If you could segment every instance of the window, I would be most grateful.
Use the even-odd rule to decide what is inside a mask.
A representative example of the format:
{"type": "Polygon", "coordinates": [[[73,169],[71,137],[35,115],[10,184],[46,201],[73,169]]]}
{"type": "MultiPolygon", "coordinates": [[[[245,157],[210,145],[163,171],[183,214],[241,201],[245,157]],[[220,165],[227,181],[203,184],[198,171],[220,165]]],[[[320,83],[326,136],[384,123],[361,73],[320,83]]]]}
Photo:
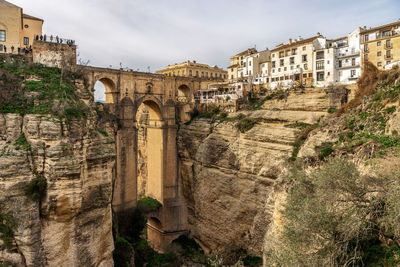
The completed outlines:
{"type": "Polygon", "coordinates": [[[275,53],[273,53],[272,55],[273,59],[275,57],[275,53]]]}
{"type": "Polygon", "coordinates": [[[386,65],[392,64],[391,63],[391,61],[386,61],[386,65]]]}
{"type": "Polygon", "coordinates": [[[29,45],[29,38],[28,37],[24,37],[24,45],[29,45]]]}
{"type": "Polygon", "coordinates": [[[368,34],[365,34],[364,36],[364,40],[365,42],[369,41],[369,37],[368,34]]]}
{"type": "Polygon", "coordinates": [[[391,47],[391,40],[389,39],[390,40],[386,40],[386,47],[389,48],[391,47]]]}
{"type": "Polygon", "coordinates": [[[284,57],[284,51],[280,51],[282,52],[279,52],[279,57],[281,57],[279,58],[284,57]]]}
{"type": "Polygon", "coordinates": [[[309,73],[309,78],[312,78],[313,76],[313,74],[311,73],[309,73]]]}
{"type": "Polygon", "coordinates": [[[352,66],[355,66],[356,64],[356,59],[354,58],[352,58],[352,66]]]}
{"type": "Polygon", "coordinates": [[[324,68],[324,61],[317,61],[316,64],[316,70],[323,70],[324,68]]]}
{"type": "Polygon", "coordinates": [[[287,67],[284,67],[284,71],[287,71],[287,67]]]}
{"type": "Polygon", "coordinates": [[[340,69],[342,66],[342,60],[339,60],[338,64],[340,69]]]}
{"type": "Polygon", "coordinates": [[[317,51],[316,58],[317,60],[322,59],[324,59],[324,51],[319,51],[318,53],[317,51]]]}
{"type": "Polygon", "coordinates": [[[382,65],[382,62],[378,62],[377,65],[379,67],[383,66],[382,65]]]}
{"type": "Polygon", "coordinates": [[[290,64],[294,64],[295,62],[295,61],[294,57],[291,57],[290,60],[290,64]]]}
{"type": "Polygon", "coordinates": [[[246,62],[245,63],[244,61],[243,66],[246,67],[246,62]]]}
{"type": "Polygon", "coordinates": [[[206,72],[206,76],[208,79],[209,74],[210,73],[206,72]]]}
{"type": "Polygon", "coordinates": [[[306,64],[303,65],[304,70],[308,70],[308,65],[306,64]]]}
{"type": "Polygon", "coordinates": [[[364,56],[364,60],[367,61],[368,61],[368,54],[365,54],[364,56]]]}
{"type": "Polygon", "coordinates": [[[387,50],[386,53],[386,58],[391,58],[391,50],[387,50]]]}
{"type": "Polygon", "coordinates": [[[248,66],[251,66],[251,61],[249,61],[248,66]]]}
{"type": "Polygon", "coordinates": [[[278,68],[278,72],[281,72],[281,68],[278,68]]]}
{"type": "Polygon", "coordinates": [[[303,46],[302,50],[303,49],[304,52],[306,50],[306,46],[303,46]]]}
{"type": "Polygon", "coordinates": [[[249,71],[249,75],[252,75],[252,71],[250,69],[249,71]]]}
{"type": "Polygon", "coordinates": [[[201,77],[204,77],[204,72],[202,72],[201,75],[201,77]]]}
{"type": "Polygon", "coordinates": [[[271,66],[273,69],[274,67],[275,69],[276,65],[275,61],[272,61],[271,66]]]}
{"type": "Polygon", "coordinates": [[[324,81],[324,72],[317,72],[317,81],[324,81]]]}
{"type": "Polygon", "coordinates": [[[235,76],[231,75],[231,79],[234,79],[234,77],[235,76]]]}
{"type": "Polygon", "coordinates": [[[25,28],[29,28],[29,25],[25,24],[24,27],[25,28]]]}
{"type": "Polygon", "coordinates": [[[189,76],[192,76],[192,70],[189,70],[189,76]]]}
{"type": "Polygon", "coordinates": [[[307,74],[303,74],[303,78],[307,78],[307,74]]]}
{"type": "Polygon", "coordinates": [[[289,56],[290,50],[286,50],[285,52],[285,56],[289,56]]]}
{"type": "Polygon", "coordinates": [[[3,46],[4,45],[0,44],[0,51],[3,51],[3,46]]]}
{"type": "Polygon", "coordinates": [[[275,73],[275,69],[272,69],[272,73],[275,73]]]}
{"type": "Polygon", "coordinates": [[[380,50],[378,53],[377,51],[377,56],[381,56],[382,54],[380,50]]]}
{"type": "Polygon", "coordinates": [[[355,77],[356,75],[356,70],[351,70],[351,77],[355,77]]]}
{"type": "Polygon", "coordinates": [[[381,46],[381,41],[378,41],[377,44],[377,46],[381,46]]]}
{"type": "Polygon", "coordinates": [[[280,61],[280,66],[284,66],[284,60],[282,58],[280,61]]]}
{"type": "Polygon", "coordinates": [[[293,70],[294,70],[294,66],[291,66],[290,69],[293,70]]]}
{"type": "Polygon", "coordinates": [[[199,75],[199,72],[197,70],[196,72],[196,77],[200,76],[199,75]]]}
{"type": "Polygon", "coordinates": [[[5,42],[6,40],[6,31],[4,30],[0,30],[0,40],[1,42],[5,42]]]}
{"type": "Polygon", "coordinates": [[[293,48],[295,49],[292,49],[292,55],[296,55],[297,53],[296,54],[297,48],[293,48]]]}
{"type": "Polygon", "coordinates": [[[307,55],[302,55],[302,60],[303,62],[307,62],[307,55]]]}
{"type": "Polygon", "coordinates": [[[365,44],[364,47],[364,51],[367,52],[368,50],[368,44],[365,44]]]}

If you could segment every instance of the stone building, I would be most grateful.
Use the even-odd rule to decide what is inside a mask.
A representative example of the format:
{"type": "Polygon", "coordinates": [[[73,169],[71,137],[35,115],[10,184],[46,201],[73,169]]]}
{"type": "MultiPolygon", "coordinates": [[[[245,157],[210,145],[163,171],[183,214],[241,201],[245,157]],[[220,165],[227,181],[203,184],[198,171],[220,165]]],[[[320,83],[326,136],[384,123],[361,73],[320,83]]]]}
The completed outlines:
{"type": "Polygon", "coordinates": [[[19,48],[21,49],[33,45],[33,42],[36,35],[42,35],[42,30],[43,20],[23,13],[23,9],[4,0],[0,0],[0,53],[5,53],[3,52],[11,53],[11,52],[17,53],[19,48]],[[11,47],[15,47],[13,51],[11,49],[11,47]]]}
{"type": "Polygon", "coordinates": [[[190,77],[197,77],[207,79],[214,79],[223,80],[227,78],[227,72],[221,68],[216,67],[218,66],[210,67],[209,65],[197,63],[196,61],[190,62],[192,61],[189,61],[178,64],[171,65],[162,70],[156,71],[157,74],[161,74],[169,76],[190,77]]]}
{"type": "Polygon", "coordinates": [[[271,76],[270,86],[272,89],[277,88],[289,88],[298,85],[310,86],[314,84],[313,77],[313,67],[314,45],[318,45],[325,38],[318,33],[316,36],[305,39],[300,38],[296,40],[289,39],[288,43],[278,45],[275,49],[271,50],[271,67],[270,78],[271,76]]]}
{"type": "Polygon", "coordinates": [[[360,32],[361,37],[360,42],[361,42],[362,58],[362,64],[367,61],[371,62],[380,69],[384,69],[386,65],[389,65],[400,60],[400,19],[399,21],[381,26],[376,27],[368,29],[364,26],[360,32]]]}

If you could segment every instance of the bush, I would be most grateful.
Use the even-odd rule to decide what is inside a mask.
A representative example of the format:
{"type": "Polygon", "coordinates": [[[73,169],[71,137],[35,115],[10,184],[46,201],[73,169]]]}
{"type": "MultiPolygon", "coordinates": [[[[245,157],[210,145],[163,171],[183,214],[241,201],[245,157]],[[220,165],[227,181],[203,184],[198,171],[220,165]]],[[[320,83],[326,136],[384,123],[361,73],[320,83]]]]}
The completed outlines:
{"type": "Polygon", "coordinates": [[[7,212],[3,211],[2,207],[0,205],[0,238],[3,242],[5,247],[9,249],[12,248],[12,244],[14,236],[14,230],[16,226],[15,222],[12,215],[12,212],[7,212]]]}
{"type": "Polygon", "coordinates": [[[375,246],[399,242],[400,224],[398,217],[400,209],[400,166],[396,158],[396,166],[384,166],[383,171],[375,176],[365,176],[360,174],[355,164],[344,159],[332,159],[318,169],[308,172],[294,168],[287,178],[291,182],[283,213],[284,227],[281,234],[280,244],[273,248],[267,250],[267,265],[292,266],[361,266],[368,261],[387,263],[394,260],[396,264],[387,266],[394,266],[399,263],[400,259],[396,256],[399,251],[397,245],[385,252],[386,248],[375,246]]]}
{"type": "Polygon", "coordinates": [[[137,205],[137,209],[146,214],[147,213],[155,211],[159,209],[162,205],[159,201],[153,198],[149,197],[146,197],[139,200],[138,199],[137,205]]]}
{"type": "Polygon", "coordinates": [[[113,254],[114,263],[115,267],[129,267],[134,265],[134,250],[132,246],[127,240],[122,237],[118,237],[115,243],[114,242],[115,248],[113,254]]]}
{"type": "Polygon", "coordinates": [[[318,157],[320,160],[324,160],[325,158],[329,156],[334,152],[333,145],[331,142],[323,142],[321,145],[316,147],[316,148],[319,153],[318,157]]]}
{"type": "Polygon", "coordinates": [[[244,118],[240,119],[240,121],[236,123],[236,128],[242,133],[244,133],[250,130],[257,124],[258,124],[257,120],[253,118],[247,117],[249,118],[244,118]]]}
{"type": "Polygon", "coordinates": [[[98,128],[97,131],[101,134],[106,137],[109,137],[109,135],[105,130],[98,128]]]}
{"type": "Polygon", "coordinates": [[[318,126],[316,125],[312,125],[304,128],[296,135],[295,141],[293,144],[293,148],[291,158],[290,156],[289,161],[295,161],[302,145],[303,145],[307,138],[310,132],[316,128],[318,126]]]}
{"type": "Polygon", "coordinates": [[[26,196],[32,200],[36,202],[40,202],[44,196],[46,192],[47,186],[47,180],[42,176],[37,176],[37,177],[30,181],[25,191],[26,196]]]}
{"type": "Polygon", "coordinates": [[[330,108],[326,111],[330,114],[334,114],[333,113],[337,112],[337,108],[333,107],[330,108]]]}

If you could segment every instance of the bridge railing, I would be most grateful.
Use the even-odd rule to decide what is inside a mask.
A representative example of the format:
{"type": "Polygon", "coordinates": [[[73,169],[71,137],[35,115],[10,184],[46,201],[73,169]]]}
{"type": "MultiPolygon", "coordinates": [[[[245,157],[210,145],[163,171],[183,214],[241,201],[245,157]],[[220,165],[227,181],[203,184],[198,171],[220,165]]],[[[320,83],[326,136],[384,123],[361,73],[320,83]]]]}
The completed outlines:
{"type": "Polygon", "coordinates": [[[55,43],[71,45],[75,45],[75,40],[71,39],[63,38],[61,38],[57,35],[49,35],[43,34],[45,35],[35,35],[35,40],[37,41],[49,43],[55,43]]]}

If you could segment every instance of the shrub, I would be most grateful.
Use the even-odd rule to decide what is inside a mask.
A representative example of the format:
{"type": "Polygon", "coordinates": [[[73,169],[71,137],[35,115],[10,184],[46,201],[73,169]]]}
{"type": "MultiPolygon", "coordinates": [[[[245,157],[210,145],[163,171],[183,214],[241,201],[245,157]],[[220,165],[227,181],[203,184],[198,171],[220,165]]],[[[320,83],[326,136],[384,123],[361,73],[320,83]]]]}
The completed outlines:
{"type": "Polygon", "coordinates": [[[330,114],[334,114],[333,113],[337,112],[337,108],[335,107],[331,107],[326,111],[330,114]]]}
{"type": "Polygon", "coordinates": [[[21,133],[17,140],[14,143],[15,148],[18,150],[32,151],[31,150],[31,146],[28,142],[26,138],[24,133],[21,133]]]}
{"type": "Polygon", "coordinates": [[[47,186],[47,180],[42,176],[37,176],[37,177],[30,181],[25,191],[26,196],[32,200],[39,203],[44,196],[46,192],[47,186]]]}
{"type": "Polygon", "coordinates": [[[115,243],[114,244],[115,248],[113,252],[114,265],[117,267],[129,267],[134,265],[134,250],[132,246],[127,240],[122,237],[118,237],[115,243]]]}
{"type": "Polygon", "coordinates": [[[137,209],[141,211],[143,213],[147,213],[155,211],[159,209],[162,205],[159,201],[153,198],[149,197],[146,197],[139,200],[138,199],[137,205],[137,209]]]}
{"type": "Polygon", "coordinates": [[[3,211],[2,207],[0,205],[0,238],[3,242],[5,247],[9,249],[12,248],[12,244],[14,236],[14,230],[16,226],[15,222],[12,215],[12,212],[7,212],[3,211]]]}
{"type": "Polygon", "coordinates": [[[257,120],[253,118],[243,118],[236,124],[236,128],[242,133],[244,133],[248,131],[253,128],[256,124],[258,124],[257,120]]]}
{"type": "Polygon", "coordinates": [[[316,147],[316,148],[319,153],[318,157],[320,160],[324,160],[325,158],[329,156],[334,152],[333,145],[331,142],[323,142],[321,145],[316,147]]]}
{"type": "Polygon", "coordinates": [[[262,258],[254,256],[247,255],[246,257],[242,259],[244,266],[254,267],[261,266],[262,264],[262,258]]]}

